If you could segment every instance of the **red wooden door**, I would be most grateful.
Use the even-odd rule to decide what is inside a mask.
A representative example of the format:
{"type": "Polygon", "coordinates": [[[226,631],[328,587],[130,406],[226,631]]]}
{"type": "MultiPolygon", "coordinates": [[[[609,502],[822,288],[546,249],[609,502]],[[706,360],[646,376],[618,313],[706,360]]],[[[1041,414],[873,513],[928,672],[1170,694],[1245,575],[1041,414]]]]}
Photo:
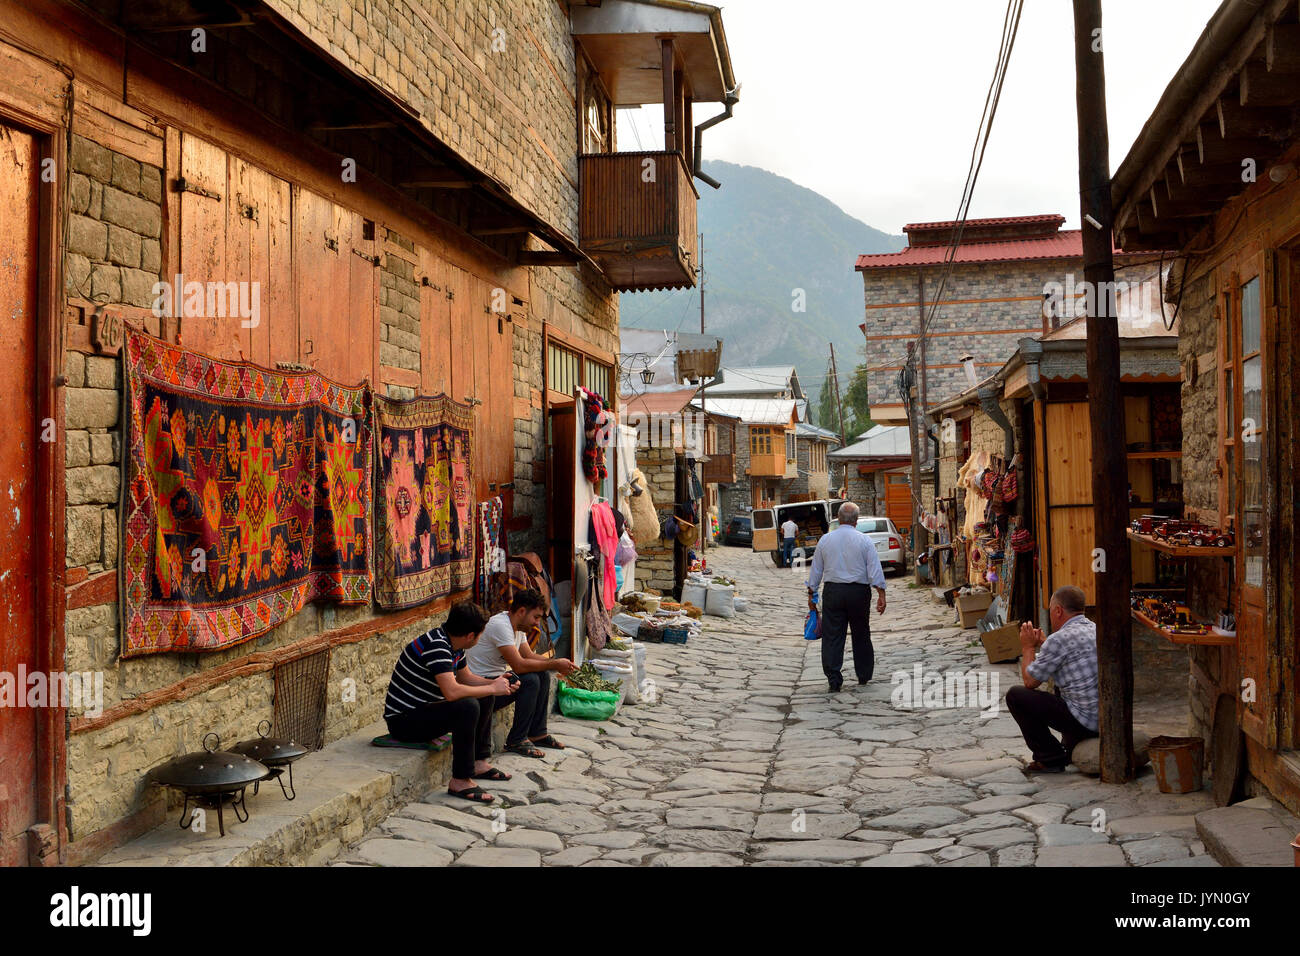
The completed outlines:
{"type": "MultiPolygon", "coordinates": [[[[36,469],[35,451],[39,437],[35,391],[38,234],[38,171],[41,161],[34,137],[0,125],[0,325],[6,345],[4,361],[0,362],[0,393],[6,397],[6,425],[0,429],[0,672],[8,674],[18,695],[25,691],[17,682],[20,667],[30,673],[38,668],[37,646],[36,491],[32,477],[36,469]]],[[[0,712],[0,866],[27,863],[27,828],[36,822],[36,770],[37,708],[6,706],[0,712]]]]}
{"type": "Polygon", "coordinates": [[[417,273],[417,280],[420,284],[421,306],[421,392],[426,395],[445,393],[458,401],[462,397],[453,392],[451,380],[451,302],[446,296],[449,266],[426,248],[417,247],[420,264],[417,273]]]}
{"type": "MultiPolygon", "coordinates": [[[[251,343],[250,330],[242,327],[238,317],[219,317],[208,312],[206,290],[208,283],[225,283],[239,279],[227,264],[227,218],[230,201],[227,158],[225,151],[201,139],[182,134],[180,174],[187,186],[180,199],[180,270],[184,287],[198,282],[203,290],[193,299],[188,298],[184,288],[171,290],[176,314],[181,315],[181,340],[186,348],[226,359],[248,357],[251,343]],[[185,304],[189,300],[191,309],[203,313],[186,315],[185,304]]],[[[164,276],[165,281],[174,282],[176,277],[164,276]]]]}
{"type": "Polygon", "coordinates": [[[256,306],[256,315],[246,319],[241,315],[238,329],[247,320],[250,349],[245,354],[252,362],[273,368],[276,362],[298,362],[298,336],[296,310],[293,296],[290,236],[291,191],[288,183],[232,155],[228,160],[230,201],[225,203],[227,219],[226,260],[230,280],[249,283],[248,304],[256,306]]]}

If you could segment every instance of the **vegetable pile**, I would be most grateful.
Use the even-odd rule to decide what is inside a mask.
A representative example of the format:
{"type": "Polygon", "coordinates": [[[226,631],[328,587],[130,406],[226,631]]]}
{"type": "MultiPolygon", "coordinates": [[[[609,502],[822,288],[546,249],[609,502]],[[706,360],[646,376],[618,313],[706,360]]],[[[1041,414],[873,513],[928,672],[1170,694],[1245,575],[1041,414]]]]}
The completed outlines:
{"type": "Polygon", "coordinates": [[[592,692],[609,692],[620,691],[622,681],[610,682],[601,677],[599,673],[589,660],[575,671],[560,679],[571,687],[592,692]]]}

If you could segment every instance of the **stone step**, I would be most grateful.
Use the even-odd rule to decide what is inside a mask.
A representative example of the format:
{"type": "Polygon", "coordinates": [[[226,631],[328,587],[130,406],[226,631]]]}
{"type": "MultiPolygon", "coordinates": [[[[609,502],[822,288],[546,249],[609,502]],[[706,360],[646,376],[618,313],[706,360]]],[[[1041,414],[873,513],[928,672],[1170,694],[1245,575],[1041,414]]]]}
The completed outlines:
{"type": "MultiPolygon", "coordinates": [[[[225,837],[219,835],[216,810],[206,810],[204,832],[179,828],[180,799],[170,808],[168,820],[142,836],[105,854],[94,863],[101,866],[161,866],[194,865],[222,866],[325,865],[343,853],[396,810],[446,786],[451,776],[451,747],[435,752],[371,746],[370,740],[387,730],[382,720],[302,758],[293,766],[296,800],[287,801],[275,781],[265,781],[255,797],[250,787],[245,796],[250,819],[242,824],[228,806],[225,812],[225,837]]],[[[503,742],[513,710],[507,710],[494,716],[494,741],[503,742]]]]}
{"type": "Polygon", "coordinates": [[[1208,809],[1195,815],[1197,831],[1207,850],[1222,866],[1294,866],[1295,860],[1291,843],[1300,832],[1300,820],[1269,798],[1260,796],[1231,806],[1208,809]]]}

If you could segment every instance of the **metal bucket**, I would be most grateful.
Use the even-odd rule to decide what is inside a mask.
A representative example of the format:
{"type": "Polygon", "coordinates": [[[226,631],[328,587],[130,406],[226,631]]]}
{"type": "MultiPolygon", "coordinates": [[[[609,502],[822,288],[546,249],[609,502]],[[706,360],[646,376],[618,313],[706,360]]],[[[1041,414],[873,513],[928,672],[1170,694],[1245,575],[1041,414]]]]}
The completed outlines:
{"type": "Polygon", "coordinates": [[[1202,777],[1204,762],[1204,740],[1199,737],[1180,737],[1158,736],[1150,741],[1149,754],[1160,792],[1173,794],[1199,791],[1203,784],[1202,777]]]}

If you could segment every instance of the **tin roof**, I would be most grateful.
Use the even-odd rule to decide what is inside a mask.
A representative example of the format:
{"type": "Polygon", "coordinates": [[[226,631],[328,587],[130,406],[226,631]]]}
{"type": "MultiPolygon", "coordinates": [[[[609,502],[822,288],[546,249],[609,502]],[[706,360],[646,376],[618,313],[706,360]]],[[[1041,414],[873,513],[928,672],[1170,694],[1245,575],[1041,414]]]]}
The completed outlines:
{"type": "Polygon", "coordinates": [[[793,418],[797,422],[797,402],[792,399],[718,399],[713,397],[711,386],[706,392],[704,409],[708,412],[734,417],[745,424],[761,424],[788,425],[793,418]]]}

